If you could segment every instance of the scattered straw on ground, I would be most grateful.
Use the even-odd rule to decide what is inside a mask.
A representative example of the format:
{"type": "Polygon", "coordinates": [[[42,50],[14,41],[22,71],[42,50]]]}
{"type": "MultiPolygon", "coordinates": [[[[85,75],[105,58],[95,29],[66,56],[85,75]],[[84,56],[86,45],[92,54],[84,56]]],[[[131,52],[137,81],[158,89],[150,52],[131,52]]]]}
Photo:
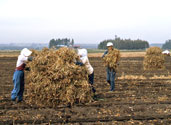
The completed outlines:
{"type": "Polygon", "coordinates": [[[165,76],[166,75],[161,75],[159,76],[155,75],[152,77],[149,78],[152,79],[171,79],[171,75],[165,76]]]}
{"type": "Polygon", "coordinates": [[[147,79],[145,76],[141,75],[140,76],[136,75],[122,75],[122,76],[117,78],[120,80],[125,80],[123,79],[133,80],[136,79],[134,80],[139,79],[147,79]]]}

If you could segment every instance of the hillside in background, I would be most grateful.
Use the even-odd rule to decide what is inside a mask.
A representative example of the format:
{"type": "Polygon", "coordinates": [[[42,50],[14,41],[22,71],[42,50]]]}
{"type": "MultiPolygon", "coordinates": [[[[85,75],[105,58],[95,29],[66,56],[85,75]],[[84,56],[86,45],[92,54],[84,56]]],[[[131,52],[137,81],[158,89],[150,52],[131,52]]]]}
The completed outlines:
{"type": "MultiPolygon", "coordinates": [[[[16,44],[18,43],[13,44],[15,43],[11,43],[9,44],[0,44],[0,50],[20,50],[26,47],[26,48],[40,50],[45,47],[48,47],[48,43],[20,43],[16,44]]],[[[98,48],[98,44],[79,44],[79,43],[77,44],[76,42],[75,46],[79,46],[81,48],[92,49],[96,49],[98,48]]],[[[154,43],[149,45],[151,46],[149,47],[156,46],[162,48],[162,46],[163,44],[154,43]]]]}
{"type": "MultiPolygon", "coordinates": [[[[0,44],[0,50],[20,50],[24,48],[33,49],[40,50],[45,47],[48,47],[48,43],[12,43],[8,44],[0,44]]],[[[93,49],[97,49],[98,44],[75,44],[75,46],[79,46],[80,48],[93,49]]]]}
{"type": "Polygon", "coordinates": [[[48,44],[44,43],[11,43],[9,44],[0,44],[0,50],[20,50],[24,48],[33,49],[40,50],[45,47],[48,47],[48,44]]]}

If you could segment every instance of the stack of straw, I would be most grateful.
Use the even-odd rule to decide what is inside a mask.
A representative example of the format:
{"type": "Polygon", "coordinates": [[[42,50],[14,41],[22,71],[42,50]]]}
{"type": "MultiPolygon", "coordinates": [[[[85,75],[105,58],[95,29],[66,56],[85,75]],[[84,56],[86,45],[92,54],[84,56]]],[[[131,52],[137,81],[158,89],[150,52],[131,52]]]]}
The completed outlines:
{"type": "Polygon", "coordinates": [[[158,47],[152,47],[148,49],[147,48],[146,54],[144,58],[143,65],[144,65],[144,69],[147,70],[153,70],[160,69],[164,69],[164,61],[165,63],[164,55],[162,55],[162,50],[158,47]]]}
{"type": "Polygon", "coordinates": [[[42,107],[55,107],[59,105],[72,105],[76,103],[87,103],[92,101],[92,98],[93,94],[91,90],[90,85],[88,82],[88,75],[84,66],[79,66],[75,64],[75,60],[77,59],[77,55],[74,50],[64,47],[66,48],[61,48],[57,50],[53,50],[53,49],[50,50],[46,48],[39,52],[37,51],[33,51],[33,55],[34,57],[33,61],[28,64],[31,70],[28,74],[27,80],[29,84],[27,85],[26,102],[31,105],[36,105],[42,107]]]}
{"type": "Polygon", "coordinates": [[[108,52],[103,59],[106,67],[108,67],[115,70],[116,71],[117,70],[118,62],[120,59],[120,51],[118,49],[114,49],[110,51],[108,51],[108,52]]]}

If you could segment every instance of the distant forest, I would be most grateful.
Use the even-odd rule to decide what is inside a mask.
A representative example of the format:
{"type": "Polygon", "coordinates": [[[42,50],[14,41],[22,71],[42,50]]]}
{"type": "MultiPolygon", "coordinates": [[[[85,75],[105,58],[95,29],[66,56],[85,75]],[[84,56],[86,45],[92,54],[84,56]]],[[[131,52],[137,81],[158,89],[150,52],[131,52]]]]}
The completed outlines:
{"type": "Polygon", "coordinates": [[[51,39],[49,43],[49,48],[56,47],[56,48],[61,45],[69,46],[73,46],[74,44],[74,39],[71,40],[67,38],[62,38],[64,39],[58,39],[54,40],[56,39],[51,39]]]}
{"type": "Polygon", "coordinates": [[[149,48],[149,43],[146,41],[138,39],[136,40],[126,39],[122,39],[119,37],[115,36],[115,39],[112,40],[112,39],[102,41],[98,46],[98,49],[107,49],[106,45],[107,45],[108,42],[112,42],[113,43],[115,48],[125,50],[144,49],[149,48]]]}
{"type": "Polygon", "coordinates": [[[167,40],[165,43],[164,45],[163,43],[162,49],[171,49],[171,40],[167,40]]]}

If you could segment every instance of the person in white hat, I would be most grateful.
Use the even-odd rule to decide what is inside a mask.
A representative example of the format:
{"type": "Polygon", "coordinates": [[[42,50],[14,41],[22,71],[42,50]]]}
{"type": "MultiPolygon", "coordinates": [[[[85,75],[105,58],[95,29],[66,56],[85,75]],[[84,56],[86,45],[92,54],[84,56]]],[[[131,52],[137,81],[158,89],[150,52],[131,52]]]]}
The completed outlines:
{"type": "Polygon", "coordinates": [[[89,83],[90,83],[92,87],[92,90],[95,94],[96,91],[94,87],[93,88],[94,80],[94,70],[90,63],[88,58],[87,55],[87,50],[85,49],[78,49],[78,54],[82,63],[84,64],[86,68],[88,73],[89,83]]]}
{"type": "MultiPolygon", "coordinates": [[[[115,87],[115,78],[116,72],[112,69],[109,67],[106,68],[107,74],[107,81],[110,85],[110,91],[114,91],[115,87]]],[[[102,57],[102,58],[105,57],[106,53],[107,55],[109,51],[113,50],[113,43],[109,42],[107,44],[107,49],[109,50],[105,51],[105,52],[102,57]]]]}
{"type": "Polygon", "coordinates": [[[24,71],[26,64],[24,64],[28,61],[32,61],[32,57],[30,56],[32,52],[29,49],[25,48],[24,48],[21,52],[19,56],[18,57],[18,58],[15,71],[13,77],[13,81],[14,87],[11,93],[11,100],[13,101],[17,100],[15,99],[18,98],[18,101],[16,102],[21,102],[23,100],[24,84],[24,71]]]}

